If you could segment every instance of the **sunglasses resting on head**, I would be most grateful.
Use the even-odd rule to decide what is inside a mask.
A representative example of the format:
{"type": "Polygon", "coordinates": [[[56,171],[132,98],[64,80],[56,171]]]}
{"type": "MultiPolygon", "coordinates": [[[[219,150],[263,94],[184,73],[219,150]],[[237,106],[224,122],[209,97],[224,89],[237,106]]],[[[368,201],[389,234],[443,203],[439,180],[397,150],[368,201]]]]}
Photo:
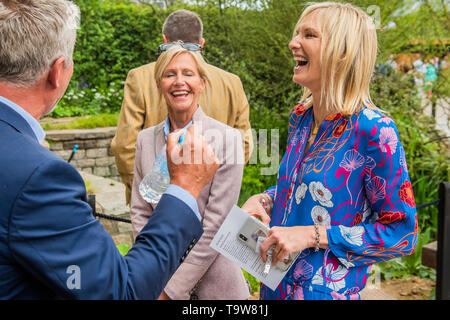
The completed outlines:
{"type": "Polygon", "coordinates": [[[199,44],[187,42],[178,41],[176,42],[165,43],[158,46],[158,48],[159,54],[160,54],[166,51],[172,47],[177,45],[180,46],[185,49],[191,51],[197,51],[202,49],[202,46],[199,44]]]}

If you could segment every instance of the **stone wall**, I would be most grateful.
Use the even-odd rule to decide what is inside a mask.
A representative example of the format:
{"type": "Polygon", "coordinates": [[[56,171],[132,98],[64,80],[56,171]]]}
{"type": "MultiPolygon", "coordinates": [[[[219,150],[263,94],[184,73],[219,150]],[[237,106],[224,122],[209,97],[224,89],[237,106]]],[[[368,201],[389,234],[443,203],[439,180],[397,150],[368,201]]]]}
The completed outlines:
{"type": "Polygon", "coordinates": [[[120,181],[119,175],[115,163],[115,159],[110,150],[111,141],[114,136],[116,131],[116,127],[107,127],[103,128],[85,129],[63,130],[52,130],[46,131],[46,139],[49,144],[50,150],[63,159],[67,161],[72,153],[73,148],[76,144],[79,146],[70,163],[76,168],[81,171],[103,177],[105,177],[120,181]]]}
{"type": "MultiPolygon", "coordinates": [[[[91,186],[91,193],[96,195],[96,212],[120,218],[130,219],[130,209],[125,200],[125,186],[121,183],[110,179],[97,176],[81,171],[79,172],[85,181],[89,181],[91,186]]],[[[99,220],[111,236],[116,244],[125,244],[132,246],[134,242],[132,227],[130,223],[116,221],[104,218],[99,218],[99,220]]]]}

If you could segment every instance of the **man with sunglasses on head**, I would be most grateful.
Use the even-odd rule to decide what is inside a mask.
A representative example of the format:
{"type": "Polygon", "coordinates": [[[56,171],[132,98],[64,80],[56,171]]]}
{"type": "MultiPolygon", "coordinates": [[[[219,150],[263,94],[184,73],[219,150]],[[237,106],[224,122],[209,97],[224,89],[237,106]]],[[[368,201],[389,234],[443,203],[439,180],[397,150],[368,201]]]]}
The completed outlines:
{"type": "MultiPolygon", "coordinates": [[[[122,180],[126,187],[126,202],[130,202],[135,156],[135,147],[138,134],[142,129],[156,125],[165,120],[167,116],[167,108],[164,100],[160,95],[155,80],[154,73],[155,61],[131,70],[128,74],[124,88],[124,98],[118,122],[116,134],[111,143],[111,150],[115,156],[117,168],[122,180]]],[[[201,94],[199,103],[205,114],[234,128],[239,129],[242,135],[245,152],[245,161],[247,162],[253,149],[253,145],[249,119],[249,105],[241,81],[238,76],[208,64],[207,69],[210,82],[205,92],[201,94]]],[[[160,53],[166,50],[175,42],[182,42],[185,49],[197,51],[203,47],[205,40],[202,36],[203,30],[202,21],[196,13],[186,10],[177,10],[168,16],[164,23],[162,32],[164,44],[159,46],[160,53]]]]}

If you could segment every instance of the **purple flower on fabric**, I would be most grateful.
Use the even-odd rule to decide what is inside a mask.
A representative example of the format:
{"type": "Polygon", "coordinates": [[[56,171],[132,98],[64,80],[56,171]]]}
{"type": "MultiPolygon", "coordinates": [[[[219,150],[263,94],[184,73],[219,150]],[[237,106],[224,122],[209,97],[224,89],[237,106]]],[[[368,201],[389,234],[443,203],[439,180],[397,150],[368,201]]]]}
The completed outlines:
{"type": "Polygon", "coordinates": [[[297,286],[295,289],[294,296],[294,300],[304,300],[303,288],[301,286],[297,286]]]}
{"type": "Polygon", "coordinates": [[[389,149],[393,155],[396,151],[397,146],[398,142],[398,139],[394,129],[391,127],[385,127],[380,129],[380,135],[379,137],[381,150],[384,152],[387,152],[386,144],[389,145],[389,149]]]}
{"type": "Polygon", "coordinates": [[[348,171],[352,171],[360,167],[364,164],[365,160],[363,156],[357,151],[353,149],[346,151],[344,155],[344,159],[340,162],[340,167],[342,167],[348,170],[348,171]]]}
{"type": "Polygon", "coordinates": [[[297,280],[305,281],[311,279],[311,278],[313,274],[313,266],[304,260],[299,260],[301,261],[298,261],[295,267],[293,274],[294,279],[297,280]]]}
{"type": "Polygon", "coordinates": [[[385,187],[386,183],[384,179],[380,177],[376,176],[374,177],[369,179],[366,184],[366,194],[371,204],[373,204],[377,202],[377,201],[385,198],[385,187]]]}
{"type": "Polygon", "coordinates": [[[377,121],[380,122],[387,124],[389,124],[394,121],[390,118],[386,116],[385,116],[383,117],[377,121]]]}

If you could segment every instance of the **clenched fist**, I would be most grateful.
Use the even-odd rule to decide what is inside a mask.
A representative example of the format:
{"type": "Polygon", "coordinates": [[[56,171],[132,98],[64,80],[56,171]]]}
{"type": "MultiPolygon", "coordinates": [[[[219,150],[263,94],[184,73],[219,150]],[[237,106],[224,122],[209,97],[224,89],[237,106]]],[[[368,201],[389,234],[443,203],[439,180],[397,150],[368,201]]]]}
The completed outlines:
{"type": "Polygon", "coordinates": [[[171,178],[170,183],[181,187],[197,198],[201,191],[211,180],[215,174],[220,164],[213,151],[208,144],[203,136],[200,135],[195,125],[191,125],[187,130],[184,140],[180,145],[179,140],[183,133],[183,131],[174,132],[168,135],[167,140],[167,164],[169,172],[171,178]]]}

